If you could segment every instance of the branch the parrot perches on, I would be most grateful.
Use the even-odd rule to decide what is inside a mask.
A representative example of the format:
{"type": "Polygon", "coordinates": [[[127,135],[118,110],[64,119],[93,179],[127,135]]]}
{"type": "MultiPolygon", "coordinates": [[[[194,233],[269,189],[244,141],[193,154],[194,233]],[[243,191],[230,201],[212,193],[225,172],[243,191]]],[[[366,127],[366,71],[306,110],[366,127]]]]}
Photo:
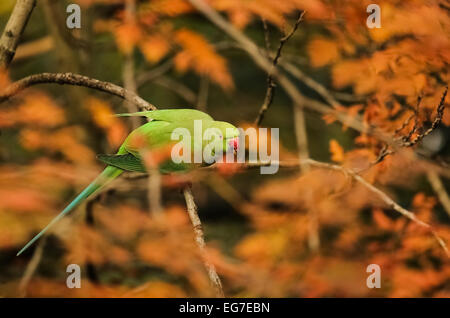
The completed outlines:
{"type": "MultiPolygon", "coordinates": [[[[136,116],[147,117],[150,121],[131,132],[120,147],[116,155],[99,155],[97,158],[108,165],[91,184],[86,187],[77,197],[40,232],[29,241],[16,255],[19,256],[61,219],[90,196],[97,192],[117,177],[124,171],[146,172],[146,166],[142,157],[143,152],[149,152],[161,150],[171,147],[174,143],[172,139],[172,132],[178,128],[184,128],[190,132],[189,149],[199,150],[203,151],[206,145],[206,140],[194,140],[194,125],[196,121],[201,121],[202,126],[201,137],[207,128],[219,129],[222,139],[218,148],[225,152],[230,149],[236,151],[238,143],[239,131],[235,126],[226,122],[216,121],[206,113],[191,109],[171,109],[122,114],[116,115],[121,117],[130,116],[136,116]]],[[[158,162],[158,169],[164,174],[182,171],[188,171],[200,166],[208,165],[206,162],[196,163],[192,160],[188,163],[184,162],[176,163],[170,158],[158,162]]]]}

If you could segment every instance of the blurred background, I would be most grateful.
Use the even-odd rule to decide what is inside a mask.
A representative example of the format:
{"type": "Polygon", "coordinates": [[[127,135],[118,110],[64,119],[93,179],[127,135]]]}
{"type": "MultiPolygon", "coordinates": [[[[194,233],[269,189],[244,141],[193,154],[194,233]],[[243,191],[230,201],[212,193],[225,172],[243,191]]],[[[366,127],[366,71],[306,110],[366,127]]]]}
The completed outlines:
{"type": "MultiPolygon", "coordinates": [[[[51,84],[32,87],[0,104],[0,297],[203,297],[215,296],[195,243],[180,184],[184,177],[162,176],[162,219],[149,213],[148,179],[123,176],[108,190],[82,206],[52,229],[52,233],[18,258],[16,252],[41,229],[103,169],[95,154],[114,154],[129,132],[142,122],[110,116],[115,113],[133,111],[133,106],[114,96],[86,88],[51,84]],[[66,266],[78,263],[82,269],[82,289],[66,288],[66,266]]],[[[301,94],[398,139],[412,140],[421,135],[441,116],[438,127],[414,147],[405,147],[372,165],[387,146],[378,139],[355,130],[336,120],[336,116],[304,110],[306,129],[303,133],[294,110],[295,101],[279,86],[260,126],[280,128],[280,159],[293,161],[300,155],[354,169],[364,169],[362,176],[420,219],[432,225],[444,242],[450,242],[450,200],[445,189],[450,189],[449,98],[445,98],[443,116],[436,111],[450,78],[450,2],[445,0],[380,1],[382,28],[368,29],[366,8],[372,1],[304,0],[209,0],[208,4],[259,47],[262,55],[272,60],[283,36],[290,33],[301,10],[306,12],[295,33],[284,45],[278,68],[301,94]]],[[[450,297],[450,269],[448,258],[431,233],[402,216],[361,184],[338,171],[313,168],[281,168],[276,175],[261,175],[257,169],[239,170],[224,164],[214,171],[192,175],[194,195],[204,227],[208,253],[222,280],[225,296],[237,297],[450,297]],[[371,289],[366,286],[368,264],[381,266],[381,288],[371,289]]],[[[267,75],[238,43],[185,0],[41,0],[33,11],[9,70],[1,73],[0,88],[29,75],[47,72],[73,72],[128,88],[159,108],[197,108],[240,127],[252,127],[266,95],[267,75]],[[73,2],[81,6],[81,29],[68,29],[66,7],[73,2]]],[[[3,31],[16,1],[2,0],[0,6],[0,26],[3,31]]]]}

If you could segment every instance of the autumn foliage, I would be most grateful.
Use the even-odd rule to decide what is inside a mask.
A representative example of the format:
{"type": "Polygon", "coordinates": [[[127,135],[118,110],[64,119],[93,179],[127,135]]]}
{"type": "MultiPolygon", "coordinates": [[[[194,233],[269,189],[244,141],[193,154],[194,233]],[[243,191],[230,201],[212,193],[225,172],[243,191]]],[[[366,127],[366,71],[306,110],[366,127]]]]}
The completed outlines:
{"type": "MultiPolygon", "coordinates": [[[[83,88],[63,86],[36,86],[0,103],[0,296],[63,297],[214,297],[179,187],[192,181],[206,236],[209,260],[216,266],[227,296],[246,297],[450,297],[450,260],[431,232],[406,218],[369,189],[341,171],[311,167],[301,172],[296,168],[282,168],[275,176],[260,176],[256,170],[229,164],[183,176],[162,176],[164,212],[159,219],[148,212],[147,178],[124,177],[59,223],[42,244],[42,254],[37,256],[38,247],[17,258],[15,253],[103,169],[95,157],[99,153],[114,154],[130,130],[130,122],[111,115],[128,111],[121,100],[83,88]],[[65,284],[67,264],[80,264],[83,274],[82,289],[68,289],[65,284]],[[369,289],[366,285],[368,264],[379,264],[382,270],[381,289],[369,289]],[[39,259],[37,268],[26,279],[31,257],[39,259]]],[[[439,115],[437,109],[450,78],[450,6],[447,0],[380,0],[382,28],[368,29],[366,6],[374,1],[300,0],[212,0],[206,1],[239,31],[249,36],[265,55],[266,46],[262,19],[268,26],[269,50],[275,52],[281,37],[288,32],[299,10],[306,10],[303,22],[281,55],[281,71],[285,62],[299,69],[323,90],[307,81],[293,81],[304,94],[362,122],[364,127],[376,129],[394,140],[405,143],[424,133],[439,115]]],[[[247,128],[259,111],[266,88],[266,74],[222,31],[216,28],[185,0],[138,0],[133,19],[127,18],[123,0],[78,0],[83,11],[90,12],[89,34],[59,28],[76,42],[39,28],[40,19],[32,19],[24,40],[31,42],[47,36],[54,37],[52,50],[16,62],[0,75],[0,91],[16,80],[32,73],[61,72],[60,65],[71,64],[72,71],[122,84],[122,61],[130,55],[134,58],[138,93],[159,108],[197,106],[189,100],[189,93],[198,99],[207,83],[207,112],[216,117],[247,128]],[[77,64],[68,58],[57,45],[77,52],[77,64]],[[75,44],[90,41],[91,49],[75,44]]],[[[311,113],[306,110],[310,156],[356,172],[422,221],[431,225],[437,236],[450,245],[449,158],[449,144],[434,155],[420,156],[422,143],[395,148],[366,131],[354,131],[334,115],[311,113]],[[439,190],[430,181],[431,172],[443,183],[439,190]],[[388,148],[393,152],[380,160],[380,154],[388,148]]],[[[266,127],[280,127],[280,161],[297,161],[296,133],[292,123],[292,103],[278,84],[274,100],[262,124],[266,127]]],[[[449,143],[450,99],[447,95],[438,127],[449,143]]],[[[0,6],[1,22],[6,22],[12,8],[0,6]]],[[[48,30],[55,22],[46,17],[48,30]]]]}

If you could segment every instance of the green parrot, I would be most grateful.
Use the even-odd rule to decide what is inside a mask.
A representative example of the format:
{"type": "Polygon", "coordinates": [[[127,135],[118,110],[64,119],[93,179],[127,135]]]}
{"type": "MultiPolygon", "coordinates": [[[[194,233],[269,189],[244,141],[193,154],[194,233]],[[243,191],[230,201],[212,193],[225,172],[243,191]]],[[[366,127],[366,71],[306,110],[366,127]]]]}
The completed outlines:
{"type": "Polygon", "coordinates": [[[143,149],[150,151],[165,150],[174,146],[173,132],[180,129],[188,133],[189,138],[184,138],[180,143],[188,149],[193,149],[191,159],[176,163],[171,157],[161,161],[158,165],[159,171],[164,174],[175,172],[188,171],[198,167],[214,163],[206,162],[202,157],[200,162],[194,160],[195,153],[208,149],[211,157],[216,158],[228,151],[237,151],[239,144],[239,130],[231,124],[226,122],[216,121],[206,113],[191,109],[172,109],[168,110],[158,110],[116,115],[121,117],[130,116],[147,117],[150,121],[131,132],[120,147],[116,155],[99,155],[98,159],[108,165],[91,184],[90,184],[58,215],[39,233],[28,242],[17,254],[17,257],[22,253],[44,234],[47,230],[90,196],[100,190],[124,171],[147,172],[141,157],[143,149]],[[208,129],[214,130],[218,133],[212,142],[203,136],[208,129]],[[201,134],[199,138],[195,138],[196,134],[201,134]],[[197,131],[200,123],[201,131],[197,131]]]}

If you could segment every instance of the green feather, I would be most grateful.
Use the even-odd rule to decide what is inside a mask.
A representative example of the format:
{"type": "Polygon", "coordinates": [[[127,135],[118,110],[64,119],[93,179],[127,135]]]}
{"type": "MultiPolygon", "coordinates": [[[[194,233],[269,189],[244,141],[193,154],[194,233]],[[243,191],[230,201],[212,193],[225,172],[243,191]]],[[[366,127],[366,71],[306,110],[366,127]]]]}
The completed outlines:
{"type": "Polygon", "coordinates": [[[113,155],[101,154],[96,157],[101,161],[107,164],[123,170],[135,172],[140,172],[145,173],[146,169],[141,160],[129,153],[122,155],[113,155]]]}

